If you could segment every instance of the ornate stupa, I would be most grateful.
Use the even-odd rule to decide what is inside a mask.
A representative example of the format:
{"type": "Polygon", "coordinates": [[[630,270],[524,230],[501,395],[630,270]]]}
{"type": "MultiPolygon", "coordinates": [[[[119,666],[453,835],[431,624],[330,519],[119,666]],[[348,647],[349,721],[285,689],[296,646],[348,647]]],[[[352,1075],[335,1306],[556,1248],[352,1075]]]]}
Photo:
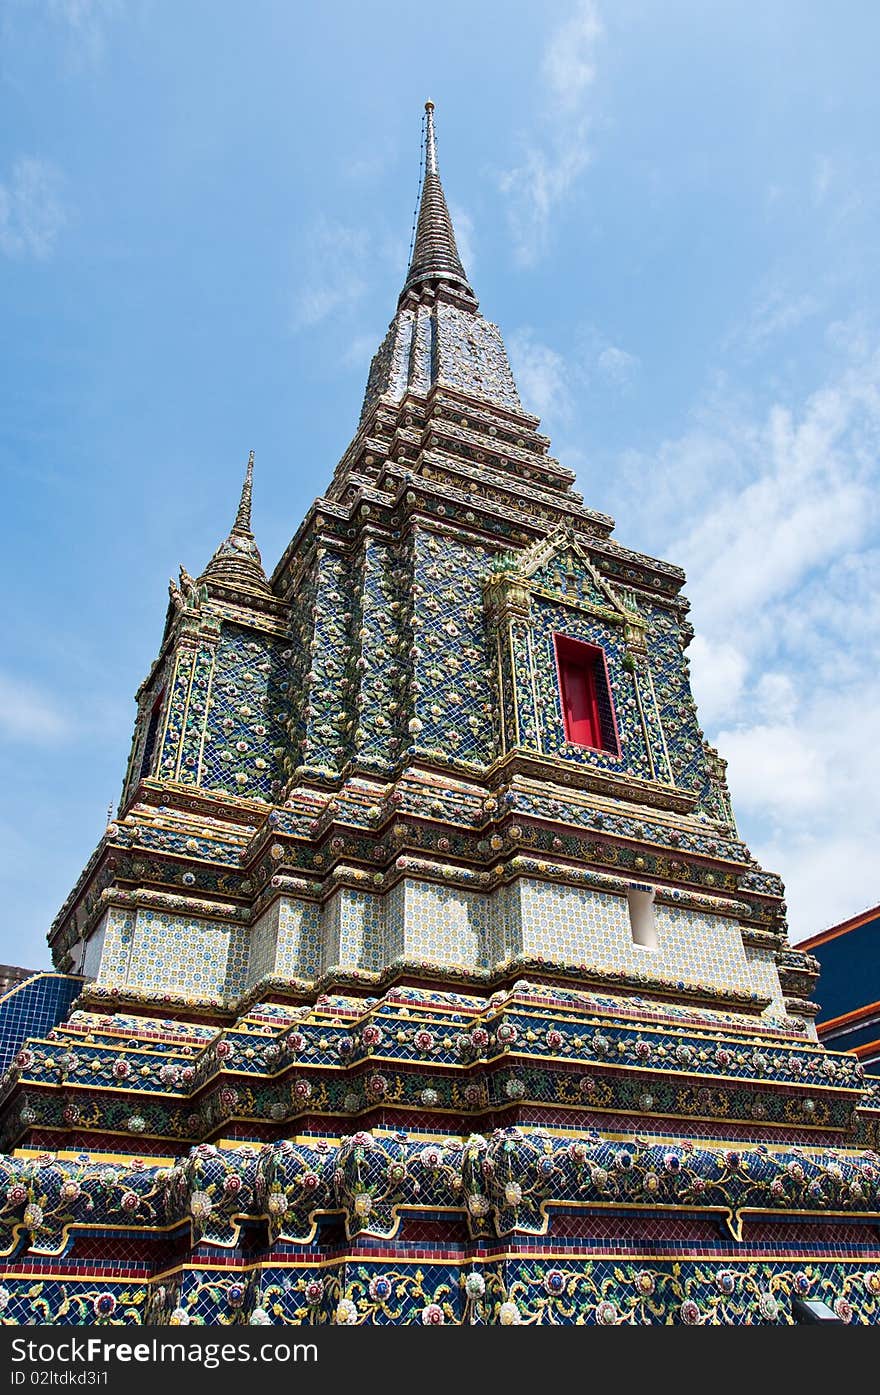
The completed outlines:
{"type": "Polygon", "coordinates": [[[359,425],[331,480],[268,579],[251,529],[252,456],[233,528],[200,575],[173,582],[161,648],[143,683],[120,807],[49,932],[59,990],[4,1020],[13,1057],[2,1084],[2,1321],[17,1323],[720,1324],[793,1322],[804,1299],[849,1322],[880,1318],[880,1090],[853,1056],[823,1049],[814,1034],[816,961],[788,944],[781,880],[758,866],[736,831],[721,756],[705,741],[690,690],[683,572],[616,541],[611,518],[588,507],[520,399],[500,329],[483,317],[459,254],[438,170],[432,104],[427,105],[424,180],[410,267],[389,330],[372,361],[359,425]]]}

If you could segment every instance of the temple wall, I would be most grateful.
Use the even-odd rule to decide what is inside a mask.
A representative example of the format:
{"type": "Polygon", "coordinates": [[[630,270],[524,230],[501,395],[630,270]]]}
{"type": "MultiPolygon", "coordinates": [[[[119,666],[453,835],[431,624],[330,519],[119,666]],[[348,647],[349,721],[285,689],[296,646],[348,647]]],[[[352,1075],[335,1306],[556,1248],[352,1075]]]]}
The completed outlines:
{"type": "Polygon", "coordinates": [[[399,958],[486,969],[521,954],[603,970],[613,970],[754,993],[771,998],[771,1015],[786,1015],[772,950],[745,950],[738,921],[719,914],[653,903],[654,948],[636,943],[627,898],[614,893],[523,878],[484,894],[408,877],[383,895],[340,887],[323,905],[282,896],[250,927],[142,908],[135,913],[111,908],[87,947],[86,970],[107,987],[123,986],[196,998],[234,998],[269,976],[313,979],[337,965],[376,972],[399,958]]]}

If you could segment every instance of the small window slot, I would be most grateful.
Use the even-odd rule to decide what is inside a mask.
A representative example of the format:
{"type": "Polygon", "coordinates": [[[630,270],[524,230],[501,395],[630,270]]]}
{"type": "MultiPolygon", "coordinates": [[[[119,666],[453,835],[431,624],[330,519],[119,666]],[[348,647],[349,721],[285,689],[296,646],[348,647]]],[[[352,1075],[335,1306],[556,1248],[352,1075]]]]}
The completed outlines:
{"type": "Polygon", "coordinates": [[[627,895],[631,933],[634,944],[646,949],[655,950],[659,947],[654,911],[654,890],[634,887],[628,890],[627,895]]]}

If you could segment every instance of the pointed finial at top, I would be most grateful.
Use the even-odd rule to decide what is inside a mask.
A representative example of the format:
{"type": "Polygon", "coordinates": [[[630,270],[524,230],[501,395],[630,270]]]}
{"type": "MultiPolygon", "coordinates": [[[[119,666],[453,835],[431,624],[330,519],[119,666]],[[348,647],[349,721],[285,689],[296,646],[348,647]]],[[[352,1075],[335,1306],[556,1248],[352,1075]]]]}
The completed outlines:
{"type": "Polygon", "coordinates": [[[216,583],[230,589],[268,594],[270,590],[262,565],[260,554],[251,529],[251,514],[254,454],[251,449],[235,521],[229,535],[217,550],[197,583],[216,583]]]}
{"type": "Polygon", "coordinates": [[[232,531],[238,533],[251,534],[251,515],[254,457],[254,451],[250,450],[246,472],[235,522],[232,531]]]}
{"type": "Polygon", "coordinates": [[[434,125],[434,102],[429,100],[425,102],[426,122],[426,141],[425,174],[438,174],[437,166],[436,139],[434,125]]]}
{"type": "Polygon", "coordinates": [[[438,170],[433,102],[428,100],[425,104],[426,119],[425,140],[425,168],[411,260],[401,299],[411,290],[426,283],[443,281],[459,287],[476,303],[457,249],[454,232],[438,170]]]}

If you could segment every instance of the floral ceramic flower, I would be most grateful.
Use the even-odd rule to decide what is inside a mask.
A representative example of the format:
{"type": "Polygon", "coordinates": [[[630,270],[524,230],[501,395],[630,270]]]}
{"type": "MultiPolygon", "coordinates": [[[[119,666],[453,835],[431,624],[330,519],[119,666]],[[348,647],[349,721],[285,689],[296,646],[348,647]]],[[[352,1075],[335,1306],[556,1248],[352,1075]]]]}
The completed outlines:
{"type": "Polygon", "coordinates": [[[131,1072],[131,1067],[128,1061],[123,1058],[119,1058],[113,1063],[112,1070],[113,1077],[117,1080],[123,1080],[128,1078],[131,1072]]]}
{"type": "Polygon", "coordinates": [[[243,1284],[235,1282],[228,1286],[226,1293],[226,1298],[229,1306],[236,1309],[241,1307],[245,1297],[245,1288],[243,1284]]]}
{"type": "Polygon", "coordinates": [[[652,1295],[655,1290],[655,1279],[653,1274],[648,1271],[639,1271],[635,1277],[634,1283],[637,1291],[641,1296],[646,1297],[652,1295]]]}
{"type": "Polygon", "coordinates": [[[643,1190],[649,1194],[653,1194],[658,1191],[660,1184],[660,1180],[656,1173],[652,1172],[647,1172],[644,1176],[642,1182],[643,1190]]]}
{"type": "Polygon", "coordinates": [[[548,1049],[554,1051],[558,1050],[562,1047],[564,1038],[558,1030],[552,1029],[546,1033],[546,1038],[548,1049]]]}
{"type": "Polygon", "coordinates": [[[521,1322],[521,1316],[520,1311],[516,1303],[511,1301],[501,1303],[498,1314],[500,1325],[519,1325],[521,1322]]]}
{"type": "Polygon", "coordinates": [[[466,1276],[465,1281],[465,1291],[469,1299],[480,1299],[484,1296],[486,1287],[483,1275],[477,1271],[473,1271],[466,1276]]]}
{"type": "Polygon", "coordinates": [[[362,1029],[361,1038],[364,1046],[370,1047],[378,1044],[382,1038],[382,1029],[377,1025],[373,1024],[369,1024],[362,1029]]]}
{"type": "Polygon", "coordinates": [[[420,1092],[420,1102],[427,1108],[431,1108],[437,1105],[439,1098],[437,1091],[431,1088],[426,1088],[420,1092]]]}
{"type": "Polygon", "coordinates": [[[0,1287],[0,1312],[4,1312],[7,1308],[12,1296],[9,1290],[4,1287],[0,1287]]]}
{"type": "Polygon", "coordinates": [[[843,1297],[839,1297],[834,1301],[833,1310],[838,1319],[842,1322],[847,1324],[851,1322],[854,1315],[854,1310],[851,1304],[843,1297]]]}
{"type": "Polygon", "coordinates": [[[679,1312],[682,1323],[686,1325],[700,1325],[700,1311],[696,1302],[692,1299],[686,1299],[680,1305],[679,1312]]]}
{"type": "Polygon", "coordinates": [[[372,1196],[368,1193],[360,1193],[354,1199],[354,1211],[355,1215],[361,1218],[365,1218],[371,1213],[373,1206],[373,1201],[372,1196]]]}
{"type": "Polygon", "coordinates": [[[194,1191],[190,1197],[189,1210],[194,1219],[198,1221],[205,1220],[211,1215],[213,1208],[213,1204],[211,1196],[205,1191],[194,1191]]]}
{"type": "Polygon", "coordinates": [[[81,1193],[81,1187],[79,1182],[74,1179],[67,1179],[62,1184],[59,1190],[59,1196],[61,1200],[70,1203],[77,1200],[81,1193]]]}
{"type": "Polygon", "coordinates": [[[483,1027],[475,1027],[471,1033],[470,1038],[471,1043],[475,1049],[480,1050],[484,1049],[488,1045],[489,1039],[489,1034],[483,1027]]]}
{"type": "Polygon", "coordinates": [[[445,1316],[442,1308],[436,1304],[429,1304],[421,1311],[421,1321],[423,1325],[443,1325],[445,1322],[445,1316]]]}
{"type": "Polygon", "coordinates": [[[477,1217],[481,1217],[487,1214],[490,1208],[488,1199],[480,1193],[470,1193],[467,1198],[467,1204],[470,1214],[477,1217]]]}
{"type": "Polygon", "coordinates": [[[39,1204],[31,1202],[25,1208],[23,1215],[24,1224],[30,1229],[34,1229],[40,1227],[43,1221],[44,1214],[42,1208],[39,1204]]]}
{"type": "Polygon", "coordinates": [[[392,1290],[392,1284],[390,1278],[384,1276],[376,1276],[370,1280],[368,1288],[369,1295],[374,1301],[385,1302],[391,1296],[392,1290]]]}
{"type": "Polygon", "coordinates": [[[608,1173],[606,1169],[596,1166],[591,1169],[591,1180],[594,1187],[598,1190],[603,1190],[608,1181],[608,1173]]]}
{"type": "Polygon", "coordinates": [[[317,1279],[306,1282],[304,1293],[306,1301],[309,1306],[316,1306],[321,1302],[324,1292],[324,1284],[322,1280],[317,1279]]]}
{"type": "Polygon", "coordinates": [[[552,1296],[557,1296],[563,1293],[565,1289],[566,1281],[564,1273],[557,1269],[551,1269],[546,1272],[543,1282],[545,1290],[552,1296]]]}
{"type": "Polygon", "coordinates": [[[864,1286],[869,1295],[874,1296],[880,1295],[880,1272],[876,1271],[867,1271],[864,1276],[864,1286]]]}
{"type": "Polygon", "coordinates": [[[423,1167],[429,1171],[433,1171],[441,1166],[443,1156],[441,1148],[435,1145],[429,1145],[423,1149],[419,1155],[419,1159],[423,1167]]]}
{"type": "Polygon", "coordinates": [[[303,1078],[299,1078],[293,1084],[292,1091],[294,1099],[301,1102],[309,1099],[312,1094],[312,1086],[309,1081],[303,1078]]]}
{"type": "Polygon", "coordinates": [[[759,1311],[762,1317],[769,1321],[776,1321],[779,1311],[779,1305],[775,1296],[767,1290],[759,1294],[758,1301],[759,1311]]]}
{"type": "Polygon", "coordinates": [[[92,1304],[95,1315],[100,1318],[104,1318],[112,1316],[116,1308],[116,1298],[111,1292],[103,1292],[95,1297],[92,1304]]]}
{"type": "Polygon", "coordinates": [[[272,1321],[268,1312],[261,1306],[256,1306],[253,1310],[249,1318],[249,1325],[272,1325],[272,1321]]]}
{"type": "Polygon", "coordinates": [[[235,1088],[229,1087],[225,1087],[220,1092],[220,1103],[223,1108],[228,1110],[234,1108],[238,1101],[238,1092],[235,1088]]]}
{"type": "Polygon", "coordinates": [[[596,1311],[596,1321],[598,1325],[616,1325],[619,1316],[617,1307],[612,1301],[604,1300],[598,1304],[596,1311]]]}
{"type": "Polygon", "coordinates": [[[627,1171],[631,1169],[633,1164],[633,1157],[626,1149],[620,1149],[615,1154],[615,1165],[622,1171],[627,1171]]]}
{"type": "Polygon", "coordinates": [[[120,1205],[122,1210],[130,1214],[137,1210],[140,1203],[140,1198],[134,1191],[126,1191],[121,1198],[120,1205]]]}
{"type": "Polygon", "coordinates": [[[169,1321],[169,1325],[190,1325],[190,1316],[186,1309],[180,1307],[176,1307],[171,1314],[169,1321]]]}
{"type": "Polygon", "coordinates": [[[517,1182],[509,1182],[505,1185],[504,1192],[505,1202],[507,1206],[516,1207],[522,1202],[522,1188],[517,1182]]]}
{"type": "Polygon", "coordinates": [[[433,1049],[434,1043],[434,1037],[432,1033],[425,1028],[416,1032],[414,1039],[414,1043],[416,1047],[420,1052],[425,1053],[429,1052],[433,1049]]]}
{"type": "Polygon", "coordinates": [[[509,1045],[517,1041],[518,1033],[516,1026],[512,1023],[504,1022],[499,1025],[496,1033],[498,1042],[503,1045],[509,1045]]]}
{"type": "Polygon", "coordinates": [[[524,1097],[526,1090],[525,1084],[521,1080],[514,1078],[506,1080],[504,1089],[506,1096],[513,1101],[524,1097]]]}
{"type": "Polygon", "coordinates": [[[797,1293],[802,1295],[807,1293],[811,1286],[811,1279],[806,1273],[800,1271],[795,1275],[794,1282],[794,1286],[797,1293]]]}
{"type": "Polygon", "coordinates": [[[715,1283],[720,1293],[726,1296],[730,1296],[734,1292],[736,1285],[736,1278],[732,1271],[723,1269],[718,1271],[715,1277],[715,1283]]]}
{"type": "Polygon", "coordinates": [[[129,1118],[126,1122],[129,1131],[135,1133],[141,1133],[145,1131],[147,1127],[146,1121],[142,1116],[134,1115],[129,1118]]]}
{"type": "Polygon", "coordinates": [[[381,1098],[387,1093],[388,1087],[387,1079],[382,1074],[375,1074],[370,1076],[367,1082],[367,1089],[370,1096],[377,1099],[381,1098]]]}
{"type": "Polygon", "coordinates": [[[237,1195],[241,1190],[243,1184],[241,1176],[237,1173],[231,1172],[224,1177],[223,1187],[224,1193],[229,1196],[237,1195]]]}

